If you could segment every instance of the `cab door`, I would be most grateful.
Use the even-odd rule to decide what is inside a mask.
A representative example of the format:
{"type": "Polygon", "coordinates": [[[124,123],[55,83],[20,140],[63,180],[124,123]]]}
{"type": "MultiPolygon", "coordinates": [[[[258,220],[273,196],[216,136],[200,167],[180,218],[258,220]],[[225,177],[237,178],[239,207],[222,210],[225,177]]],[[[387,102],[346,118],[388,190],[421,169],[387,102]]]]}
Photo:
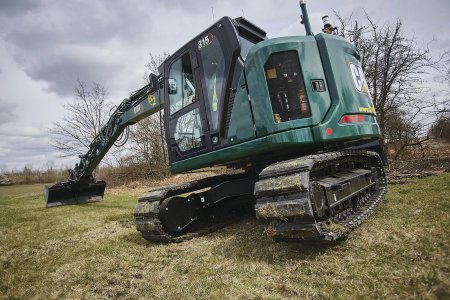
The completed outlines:
{"type": "Polygon", "coordinates": [[[226,125],[226,119],[228,111],[232,107],[227,107],[234,96],[233,88],[231,88],[233,76],[237,77],[235,85],[242,72],[242,66],[239,70],[237,75],[234,74],[240,52],[240,46],[235,27],[229,18],[224,17],[211,27],[205,31],[195,39],[195,45],[196,57],[198,58],[203,95],[203,100],[209,129],[210,141],[214,149],[225,146],[228,141],[225,137],[226,125]]]}
{"type": "Polygon", "coordinates": [[[200,100],[203,96],[201,92],[201,88],[197,61],[189,44],[188,46],[181,49],[165,62],[165,74],[167,74],[165,88],[165,112],[166,124],[168,124],[167,132],[169,157],[171,162],[180,160],[206,152],[211,149],[211,144],[208,131],[208,125],[206,119],[204,103],[200,100]]]}

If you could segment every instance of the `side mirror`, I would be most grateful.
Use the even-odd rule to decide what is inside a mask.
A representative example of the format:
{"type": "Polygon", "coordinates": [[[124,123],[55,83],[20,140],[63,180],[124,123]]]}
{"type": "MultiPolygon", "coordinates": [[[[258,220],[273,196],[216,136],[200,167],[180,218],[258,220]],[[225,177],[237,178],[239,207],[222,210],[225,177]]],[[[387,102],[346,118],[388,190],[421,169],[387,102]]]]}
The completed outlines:
{"type": "Polygon", "coordinates": [[[149,76],[149,86],[152,91],[156,91],[158,88],[158,76],[156,74],[152,73],[149,76]]]}
{"type": "Polygon", "coordinates": [[[176,79],[172,78],[169,78],[168,81],[168,94],[176,94],[177,92],[177,84],[176,79]]]}

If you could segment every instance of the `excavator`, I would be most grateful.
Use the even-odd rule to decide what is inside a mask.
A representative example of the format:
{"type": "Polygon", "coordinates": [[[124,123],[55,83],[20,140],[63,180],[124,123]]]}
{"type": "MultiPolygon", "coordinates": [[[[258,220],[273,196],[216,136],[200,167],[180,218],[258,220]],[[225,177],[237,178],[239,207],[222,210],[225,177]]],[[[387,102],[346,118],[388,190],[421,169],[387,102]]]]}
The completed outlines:
{"type": "Polygon", "coordinates": [[[44,194],[47,207],[96,201],[103,199],[106,183],[93,177],[93,172],[109,149],[130,126],[153,114],[159,113],[164,130],[170,170],[174,174],[194,171],[213,166],[226,167],[230,172],[193,181],[151,189],[140,197],[134,211],[135,224],[142,237],[152,242],[179,242],[217,229],[250,212],[261,221],[264,233],[275,241],[296,242],[335,242],[344,238],[374,212],[383,200],[387,190],[384,168],[385,160],[380,140],[381,134],[366,80],[360,62],[360,56],[355,46],[339,35],[328,17],[323,17],[324,27],[321,33],[313,34],[304,0],[299,0],[306,35],[267,39],[265,31],[244,18],[223,17],[167,58],[158,69],[160,75],[150,74],[148,84],[133,93],[118,106],[70,174],[68,181],[44,187],[44,194]]]}

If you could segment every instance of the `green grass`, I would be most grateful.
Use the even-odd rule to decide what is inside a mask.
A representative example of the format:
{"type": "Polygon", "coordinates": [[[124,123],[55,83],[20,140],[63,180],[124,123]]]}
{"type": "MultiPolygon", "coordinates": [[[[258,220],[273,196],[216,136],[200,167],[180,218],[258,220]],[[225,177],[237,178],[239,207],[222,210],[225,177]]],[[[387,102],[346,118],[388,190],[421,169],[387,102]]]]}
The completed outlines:
{"type": "Polygon", "coordinates": [[[450,173],[419,180],[409,180],[408,184],[391,186],[386,200],[376,214],[346,240],[332,247],[309,247],[296,244],[274,243],[262,235],[257,220],[246,220],[206,236],[177,244],[159,245],[144,241],[132,226],[132,212],[138,196],[144,190],[134,190],[116,194],[108,194],[103,202],[98,203],[45,209],[41,185],[0,187],[0,298],[60,298],[83,299],[104,298],[123,299],[273,299],[296,298],[320,299],[409,298],[450,299],[450,173]]]}

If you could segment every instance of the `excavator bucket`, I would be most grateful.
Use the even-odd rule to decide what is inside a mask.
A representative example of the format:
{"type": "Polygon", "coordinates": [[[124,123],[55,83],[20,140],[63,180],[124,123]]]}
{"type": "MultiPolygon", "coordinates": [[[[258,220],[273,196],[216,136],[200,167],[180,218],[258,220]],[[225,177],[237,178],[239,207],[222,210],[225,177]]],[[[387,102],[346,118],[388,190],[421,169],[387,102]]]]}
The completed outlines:
{"type": "Polygon", "coordinates": [[[106,185],[106,181],[98,181],[94,183],[73,183],[67,182],[57,183],[51,186],[45,186],[44,191],[44,195],[46,203],[46,207],[51,207],[65,205],[102,201],[106,185]]]}

